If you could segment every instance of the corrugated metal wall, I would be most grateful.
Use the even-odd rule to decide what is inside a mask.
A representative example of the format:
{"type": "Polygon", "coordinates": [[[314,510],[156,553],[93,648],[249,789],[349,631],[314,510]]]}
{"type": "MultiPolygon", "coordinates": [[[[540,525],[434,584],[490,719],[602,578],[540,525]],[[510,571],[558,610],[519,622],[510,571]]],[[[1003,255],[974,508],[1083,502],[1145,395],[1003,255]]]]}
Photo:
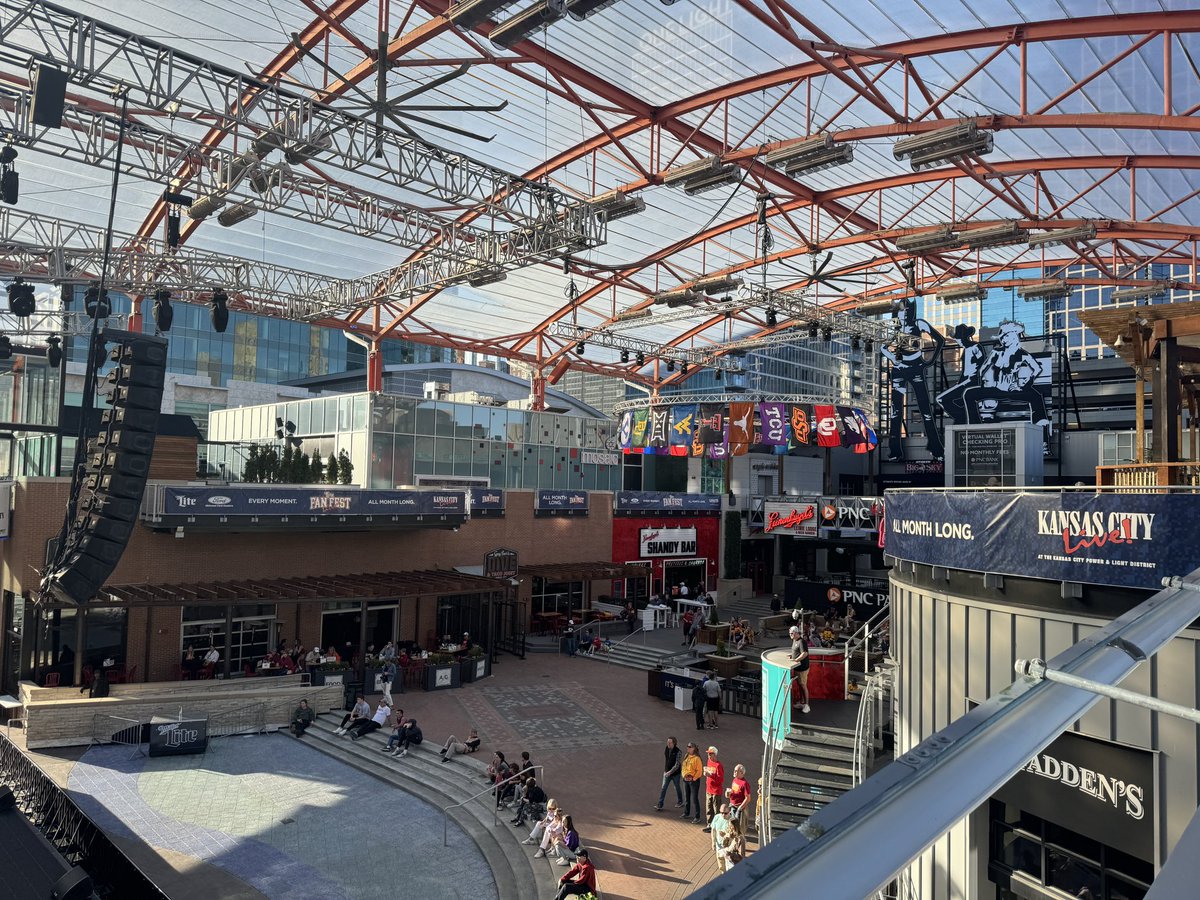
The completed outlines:
{"type": "MultiPolygon", "coordinates": [[[[965,713],[968,699],[981,702],[1013,682],[1015,659],[1037,657],[1050,659],[1105,623],[964,598],[913,586],[894,571],[891,580],[893,639],[897,660],[897,751],[900,755],[965,713]]],[[[1183,720],[1102,698],[1078,723],[1077,732],[1161,752],[1157,796],[1158,832],[1163,861],[1197,810],[1200,730],[1183,720]]],[[[911,872],[920,900],[972,900],[995,897],[994,887],[987,879],[987,824],[980,810],[954,827],[914,863],[911,872]]],[[[1193,708],[1200,706],[1200,633],[1188,630],[1122,682],[1123,687],[1193,708]]]]}

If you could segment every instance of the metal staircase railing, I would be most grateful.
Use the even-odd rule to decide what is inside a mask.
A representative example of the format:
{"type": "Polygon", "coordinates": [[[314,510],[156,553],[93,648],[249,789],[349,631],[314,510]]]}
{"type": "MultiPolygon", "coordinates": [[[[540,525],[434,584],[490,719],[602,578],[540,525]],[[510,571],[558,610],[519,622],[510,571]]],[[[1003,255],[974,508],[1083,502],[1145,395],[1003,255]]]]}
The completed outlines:
{"type": "Polygon", "coordinates": [[[890,603],[882,607],[853,634],[847,639],[845,647],[843,697],[848,699],[850,695],[850,675],[852,660],[861,647],[862,672],[866,675],[870,670],[869,655],[871,638],[890,630],[890,603]]]}
{"type": "Polygon", "coordinates": [[[781,703],[791,701],[791,685],[789,676],[789,682],[783,689],[779,690],[772,704],[768,719],[761,770],[763,782],[760,796],[761,800],[760,820],[758,824],[759,842],[760,849],[772,840],[771,819],[772,788],[783,744],[788,735],[780,736],[776,724],[780,721],[781,703]]]}

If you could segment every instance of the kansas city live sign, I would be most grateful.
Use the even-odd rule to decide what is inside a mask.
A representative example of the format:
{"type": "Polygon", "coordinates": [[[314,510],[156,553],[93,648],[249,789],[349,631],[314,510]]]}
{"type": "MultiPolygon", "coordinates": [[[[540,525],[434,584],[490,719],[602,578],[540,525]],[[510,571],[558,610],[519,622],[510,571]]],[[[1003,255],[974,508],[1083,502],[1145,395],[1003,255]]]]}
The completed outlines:
{"type": "Polygon", "coordinates": [[[885,553],[896,558],[924,564],[1054,580],[1149,589],[1160,589],[1162,578],[1200,568],[1200,542],[1197,537],[1195,496],[1178,494],[989,492],[888,491],[884,539],[885,553]]]}

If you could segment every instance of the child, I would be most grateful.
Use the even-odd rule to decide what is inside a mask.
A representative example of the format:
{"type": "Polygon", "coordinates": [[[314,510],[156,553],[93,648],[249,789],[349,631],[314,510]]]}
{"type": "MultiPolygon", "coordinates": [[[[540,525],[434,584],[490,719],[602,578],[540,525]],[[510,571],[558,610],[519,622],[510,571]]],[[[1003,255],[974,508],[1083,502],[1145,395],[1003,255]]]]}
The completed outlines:
{"type": "Polygon", "coordinates": [[[589,655],[594,655],[602,650],[603,641],[598,633],[593,637],[592,645],[589,651],[589,655]]]}

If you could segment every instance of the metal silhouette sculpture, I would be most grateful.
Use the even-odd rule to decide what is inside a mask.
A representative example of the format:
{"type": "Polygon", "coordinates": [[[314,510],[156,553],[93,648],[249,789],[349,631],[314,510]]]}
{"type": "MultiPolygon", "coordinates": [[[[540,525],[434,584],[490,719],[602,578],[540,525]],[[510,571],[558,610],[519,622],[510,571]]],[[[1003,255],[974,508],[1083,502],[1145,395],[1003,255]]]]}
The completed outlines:
{"type": "Polygon", "coordinates": [[[972,339],[974,329],[963,325],[957,326],[953,334],[964,346],[962,375],[958,384],[938,396],[938,403],[957,424],[979,424],[994,420],[1001,402],[1022,401],[1030,405],[1029,421],[1046,428],[1051,425],[1043,395],[1035,383],[1043,370],[1034,355],[1022,347],[1020,342],[1024,336],[1024,325],[1012,320],[1004,320],[999,325],[996,343],[985,353],[972,339]]]}
{"type": "Polygon", "coordinates": [[[891,389],[889,435],[889,461],[904,461],[903,433],[905,398],[910,398],[917,404],[922,420],[928,450],[934,459],[941,460],[944,456],[942,439],[935,426],[926,370],[930,364],[937,366],[945,345],[945,337],[925,320],[917,316],[915,301],[909,300],[904,304],[895,340],[881,349],[881,356],[890,362],[889,380],[891,389]],[[926,336],[932,341],[931,356],[927,357],[926,336]]]}

